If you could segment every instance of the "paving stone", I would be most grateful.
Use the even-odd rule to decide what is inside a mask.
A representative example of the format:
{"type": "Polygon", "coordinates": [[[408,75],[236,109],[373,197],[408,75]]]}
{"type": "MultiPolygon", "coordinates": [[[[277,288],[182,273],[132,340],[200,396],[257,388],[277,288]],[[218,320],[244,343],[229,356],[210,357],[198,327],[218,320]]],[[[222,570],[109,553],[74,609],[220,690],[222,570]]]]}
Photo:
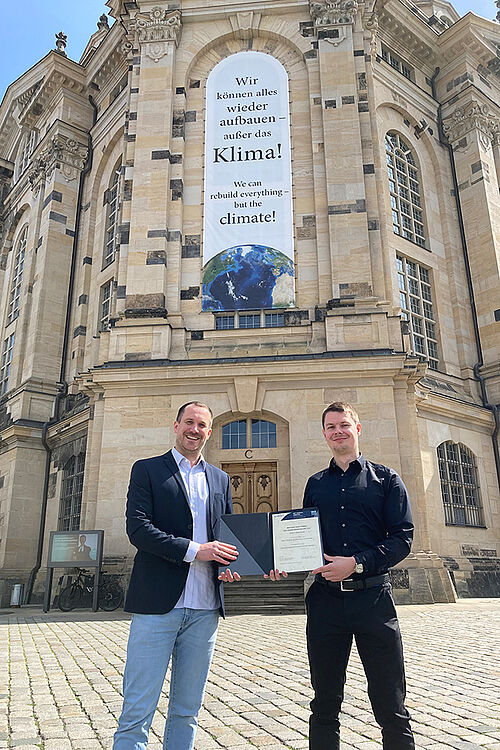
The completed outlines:
{"type": "MultiPolygon", "coordinates": [[[[8,671],[0,668],[0,747],[21,750],[109,750],[121,707],[121,687],[130,617],[122,613],[46,613],[23,609],[2,619],[0,626],[0,665],[8,661],[8,671]]],[[[454,605],[399,607],[399,612],[405,647],[409,705],[418,750],[500,750],[499,666],[500,636],[496,623],[500,614],[500,600],[462,600],[454,605]]],[[[219,639],[207,688],[195,746],[196,750],[250,750],[307,750],[309,703],[312,697],[304,639],[305,617],[301,615],[279,616],[236,616],[221,622],[219,639]]],[[[357,654],[354,648],[348,670],[342,718],[342,750],[381,750],[381,733],[373,718],[366,693],[366,680],[357,654]]],[[[160,750],[169,693],[169,674],[153,722],[148,750],[160,750]]]]}

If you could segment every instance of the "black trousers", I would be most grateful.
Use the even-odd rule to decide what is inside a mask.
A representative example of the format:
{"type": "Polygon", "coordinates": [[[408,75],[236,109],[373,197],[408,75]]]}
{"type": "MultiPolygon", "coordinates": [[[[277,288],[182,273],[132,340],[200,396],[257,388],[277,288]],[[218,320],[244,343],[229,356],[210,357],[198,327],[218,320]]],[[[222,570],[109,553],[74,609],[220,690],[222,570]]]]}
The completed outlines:
{"type": "Polygon", "coordinates": [[[401,636],[390,585],[386,584],[359,591],[345,592],[314,581],[306,597],[307,617],[307,643],[314,698],[311,703],[309,750],[340,750],[340,730],[339,715],[343,698],[347,664],[354,636],[368,683],[368,694],[376,720],[382,729],[383,750],[414,750],[414,741],[409,722],[410,716],[404,705],[406,690],[401,636]]]}

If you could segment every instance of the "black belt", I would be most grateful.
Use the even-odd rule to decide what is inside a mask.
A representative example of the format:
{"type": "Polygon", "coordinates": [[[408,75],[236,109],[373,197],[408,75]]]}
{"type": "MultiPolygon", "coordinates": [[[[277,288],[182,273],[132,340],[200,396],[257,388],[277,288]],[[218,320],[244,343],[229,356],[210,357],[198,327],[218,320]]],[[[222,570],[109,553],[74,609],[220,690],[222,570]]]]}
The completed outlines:
{"type": "Polygon", "coordinates": [[[357,580],[349,578],[337,582],[333,581],[329,581],[318,575],[315,580],[322,585],[346,592],[351,592],[361,590],[363,590],[389,582],[390,580],[389,573],[357,580]]]}

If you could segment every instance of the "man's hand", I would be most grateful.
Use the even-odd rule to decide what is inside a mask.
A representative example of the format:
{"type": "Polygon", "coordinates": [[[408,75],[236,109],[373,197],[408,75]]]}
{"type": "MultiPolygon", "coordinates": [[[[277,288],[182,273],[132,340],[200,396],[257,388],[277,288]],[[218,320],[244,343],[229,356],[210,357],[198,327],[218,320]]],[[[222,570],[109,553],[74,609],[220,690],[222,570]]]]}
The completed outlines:
{"type": "Polygon", "coordinates": [[[228,569],[219,573],[218,579],[226,583],[237,582],[241,580],[241,576],[235,571],[234,573],[228,569]]]}
{"type": "Polygon", "coordinates": [[[340,581],[350,576],[354,571],[356,565],[356,561],[354,557],[330,556],[325,554],[324,557],[329,563],[312,571],[312,574],[321,574],[325,580],[332,581],[340,581]]]}
{"type": "Polygon", "coordinates": [[[269,574],[264,574],[264,579],[269,579],[273,581],[278,581],[282,578],[280,577],[286,578],[288,577],[288,573],[284,571],[280,571],[277,569],[273,570],[270,570],[269,574]]]}
{"type": "Polygon", "coordinates": [[[214,561],[222,565],[230,563],[237,559],[238,552],[235,546],[217,541],[212,541],[200,545],[195,559],[202,561],[214,561]]]}

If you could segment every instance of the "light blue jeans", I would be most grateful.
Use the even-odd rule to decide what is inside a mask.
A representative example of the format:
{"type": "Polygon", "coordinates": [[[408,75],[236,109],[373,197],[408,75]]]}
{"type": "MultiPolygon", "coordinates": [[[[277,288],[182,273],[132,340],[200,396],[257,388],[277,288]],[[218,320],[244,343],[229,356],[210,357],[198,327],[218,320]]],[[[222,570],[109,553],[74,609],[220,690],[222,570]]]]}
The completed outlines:
{"type": "Polygon", "coordinates": [[[172,666],[168,712],[165,727],[163,745],[164,750],[192,750],[197,726],[197,715],[200,710],[216,639],[219,611],[180,608],[161,615],[134,614],[131,622],[123,684],[124,702],[117,730],[114,736],[113,750],[146,750],[149,730],[160,695],[171,656],[172,666]]]}

